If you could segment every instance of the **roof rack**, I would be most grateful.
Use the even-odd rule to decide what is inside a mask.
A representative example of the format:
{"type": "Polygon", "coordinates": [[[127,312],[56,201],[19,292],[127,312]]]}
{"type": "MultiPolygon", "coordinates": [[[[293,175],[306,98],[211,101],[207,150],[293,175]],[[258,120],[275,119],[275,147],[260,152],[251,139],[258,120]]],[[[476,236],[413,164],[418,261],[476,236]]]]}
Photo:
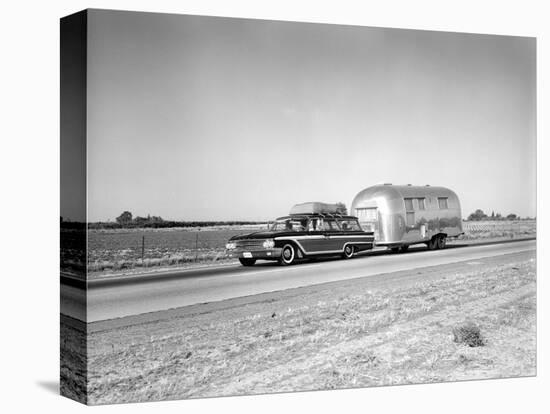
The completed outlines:
{"type": "Polygon", "coordinates": [[[311,217],[330,218],[337,218],[352,217],[354,216],[337,213],[300,213],[298,214],[291,214],[284,217],[292,217],[296,218],[301,217],[307,218],[311,217]]]}
{"type": "Polygon", "coordinates": [[[342,214],[336,213],[319,213],[320,216],[330,218],[342,218],[343,216],[342,214]]]}

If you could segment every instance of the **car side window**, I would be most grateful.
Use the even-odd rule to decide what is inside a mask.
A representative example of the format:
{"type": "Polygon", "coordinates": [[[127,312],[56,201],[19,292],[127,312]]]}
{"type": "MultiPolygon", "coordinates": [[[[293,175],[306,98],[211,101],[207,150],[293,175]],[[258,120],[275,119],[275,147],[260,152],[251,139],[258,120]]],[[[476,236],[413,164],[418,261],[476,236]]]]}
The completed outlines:
{"type": "Polygon", "coordinates": [[[354,231],[361,230],[361,229],[357,221],[358,220],[340,220],[339,222],[340,226],[343,231],[354,231]]]}
{"type": "Polygon", "coordinates": [[[320,231],[322,230],[321,225],[321,220],[316,218],[313,218],[312,220],[311,218],[308,224],[308,231],[320,231]]]}
{"type": "Polygon", "coordinates": [[[339,231],[340,229],[338,225],[335,220],[324,220],[323,223],[323,230],[326,231],[339,231]]]}

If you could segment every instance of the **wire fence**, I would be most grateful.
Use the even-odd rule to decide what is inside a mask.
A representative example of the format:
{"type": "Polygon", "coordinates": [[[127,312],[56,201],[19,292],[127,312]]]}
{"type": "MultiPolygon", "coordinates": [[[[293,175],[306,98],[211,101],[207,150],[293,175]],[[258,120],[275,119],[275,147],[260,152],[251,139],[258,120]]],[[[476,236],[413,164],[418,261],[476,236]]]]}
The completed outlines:
{"type": "Polygon", "coordinates": [[[228,261],[225,246],[228,240],[235,235],[266,229],[262,226],[251,226],[235,228],[220,228],[197,230],[177,229],[118,231],[93,231],[88,233],[88,271],[118,270],[127,268],[184,265],[198,263],[207,263],[228,261]]]}

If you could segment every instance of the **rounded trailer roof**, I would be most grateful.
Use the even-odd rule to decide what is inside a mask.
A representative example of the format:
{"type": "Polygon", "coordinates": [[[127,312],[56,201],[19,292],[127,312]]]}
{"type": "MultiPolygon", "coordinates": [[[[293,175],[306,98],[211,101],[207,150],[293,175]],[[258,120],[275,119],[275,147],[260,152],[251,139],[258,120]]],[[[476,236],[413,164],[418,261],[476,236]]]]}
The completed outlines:
{"type": "Polygon", "coordinates": [[[424,186],[402,185],[382,184],[369,187],[359,192],[355,197],[352,203],[352,206],[357,206],[357,204],[375,197],[381,197],[387,199],[396,199],[409,198],[426,197],[430,196],[435,197],[446,197],[458,199],[457,195],[451,190],[447,188],[438,186],[432,186],[428,185],[424,186]]]}

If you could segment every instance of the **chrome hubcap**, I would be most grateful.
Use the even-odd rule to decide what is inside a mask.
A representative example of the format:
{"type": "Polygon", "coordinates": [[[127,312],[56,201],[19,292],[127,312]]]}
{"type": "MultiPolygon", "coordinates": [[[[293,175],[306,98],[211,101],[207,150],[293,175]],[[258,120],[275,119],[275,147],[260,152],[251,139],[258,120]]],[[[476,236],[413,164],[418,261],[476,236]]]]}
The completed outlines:
{"type": "Polygon", "coordinates": [[[290,248],[286,248],[283,253],[283,256],[286,261],[288,261],[292,259],[293,254],[290,248]]]}

